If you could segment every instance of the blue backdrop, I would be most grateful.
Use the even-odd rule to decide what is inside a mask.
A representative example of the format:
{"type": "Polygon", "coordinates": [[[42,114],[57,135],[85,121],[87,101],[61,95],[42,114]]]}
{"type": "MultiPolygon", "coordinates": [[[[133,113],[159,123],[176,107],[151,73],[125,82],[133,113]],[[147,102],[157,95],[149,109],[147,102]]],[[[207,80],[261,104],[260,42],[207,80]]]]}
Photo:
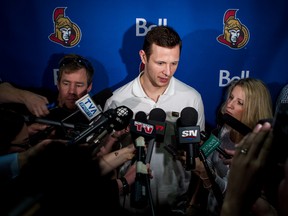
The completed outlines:
{"type": "Polygon", "coordinates": [[[249,0],[233,1],[157,0],[148,0],[144,1],[132,0],[116,1],[112,0],[100,1],[72,1],[64,0],[60,1],[10,0],[0,2],[1,38],[0,76],[4,81],[8,81],[20,87],[56,91],[55,82],[59,59],[66,53],[76,53],[82,55],[91,61],[96,71],[92,95],[107,87],[114,89],[138,76],[140,59],[138,53],[141,48],[143,37],[153,25],[168,25],[174,27],[183,39],[183,48],[179,67],[174,76],[196,88],[202,95],[205,107],[206,123],[214,127],[216,119],[216,110],[221,102],[224,89],[231,80],[249,76],[261,79],[269,86],[274,102],[280,90],[288,81],[287,65],[288,47],[288,30],[287,26],[288,14],[288,1],[283,0],[267,1],[253,1],[249,0]],[[230,27],[240,27],[238,34],[238,42],[234,45],[225,39],[224,27],[229,27],[226,21],[233,20],[230,27]]]}

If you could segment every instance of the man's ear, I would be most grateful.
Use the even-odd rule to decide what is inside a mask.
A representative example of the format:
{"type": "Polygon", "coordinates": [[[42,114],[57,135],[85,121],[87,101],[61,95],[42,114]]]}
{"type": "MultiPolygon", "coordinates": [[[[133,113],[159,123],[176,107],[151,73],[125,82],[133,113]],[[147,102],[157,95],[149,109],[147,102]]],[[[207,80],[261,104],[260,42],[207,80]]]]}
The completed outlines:
{"type": "Polygon", "coordinates": [[[147,60],[147,58],[144,50],[140,50],[139,53],[139,55],[143,64],[146,64],[147,60]]]}
{"type": "Polygon", "coordinates": [[[88,86],[87,91],[88,94],[92,89],[93,84],[92,83],[88,86]]]}

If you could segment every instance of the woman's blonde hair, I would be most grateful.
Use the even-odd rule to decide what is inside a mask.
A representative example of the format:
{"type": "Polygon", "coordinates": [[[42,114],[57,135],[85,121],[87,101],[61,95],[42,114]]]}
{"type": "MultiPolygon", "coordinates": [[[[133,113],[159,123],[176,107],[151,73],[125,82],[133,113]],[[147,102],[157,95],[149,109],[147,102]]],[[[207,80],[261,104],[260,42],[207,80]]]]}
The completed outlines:
{"type": "MultiPolygon", "coordinates": [[[[252,129],[254,128],[258,121],[262,119],[269,119],[273,118],[273,107],[271,95],[269,90],[263,81],[255,78],[244,78],[236,81],[232,81],[226,93],[226,101],[222,104],[221,112],[224,113],[226,108],[227,101],[230,96],[233,89],[237,86],[241,87],[245,95],[243,107],[244,109],[241,120],[240,121],[252,129]]],[[[243,135],[242,137],[239,133],[237,140],[242,139],[243,135]]]]}

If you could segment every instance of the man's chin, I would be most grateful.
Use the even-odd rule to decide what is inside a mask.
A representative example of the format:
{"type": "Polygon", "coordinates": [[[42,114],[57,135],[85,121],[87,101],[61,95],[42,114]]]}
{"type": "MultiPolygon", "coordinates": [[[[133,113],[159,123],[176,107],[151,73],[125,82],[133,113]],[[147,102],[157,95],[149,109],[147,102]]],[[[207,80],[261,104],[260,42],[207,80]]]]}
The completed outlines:
{"type": "Polygon", "coordinates": [[[75,103],[71,104],[73,103],[66,103],[65,106],[67,109],[72,110],[76,109],[76,107],[75,103]]]}

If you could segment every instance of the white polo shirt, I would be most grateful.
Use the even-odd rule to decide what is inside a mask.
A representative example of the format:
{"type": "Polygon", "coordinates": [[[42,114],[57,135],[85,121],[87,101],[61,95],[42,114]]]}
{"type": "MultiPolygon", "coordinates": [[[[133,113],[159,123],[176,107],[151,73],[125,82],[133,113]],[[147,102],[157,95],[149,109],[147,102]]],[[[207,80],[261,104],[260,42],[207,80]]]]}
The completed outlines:
{"type": "MultiPolygon", "coordinates": [[[[176,199],[187,191],[190,179],[191,173],[185,170],[180,162],[176,160],[175,161],[169,152],[164,149],[164,145],[173,144],[173,137],[175,133],[175,123],[184,107],[192,107],[196,109],[198,113],[198,120],[197,125],[199,125],[201,131],[205,131],[205,123],[204,108],[202,98],[199,92],[190,86],[173,77],[171,79],[168,87],[165,92],[161,95],[156,103],[146,95],[141,85],[140,80],[141,72],[138,77],[114,91],[112,96],[107,100],[104,109],[104,111],[111,108],[115,108],[123,105],[129,107],[134,113],[134,117],[137,112],[142,111],[148,115],[153,108],[162,108],[166,113],[166,121],[167,125],[165,135],[164,143],[154,148],[150,164],[153,177],[150,182],[152,197],[155,207],[163,205],[171,205],[176,199]]],[[[126,205],[128,209],[130,205],[128,200],[131,198],[126,198],[126,205]]]]}

